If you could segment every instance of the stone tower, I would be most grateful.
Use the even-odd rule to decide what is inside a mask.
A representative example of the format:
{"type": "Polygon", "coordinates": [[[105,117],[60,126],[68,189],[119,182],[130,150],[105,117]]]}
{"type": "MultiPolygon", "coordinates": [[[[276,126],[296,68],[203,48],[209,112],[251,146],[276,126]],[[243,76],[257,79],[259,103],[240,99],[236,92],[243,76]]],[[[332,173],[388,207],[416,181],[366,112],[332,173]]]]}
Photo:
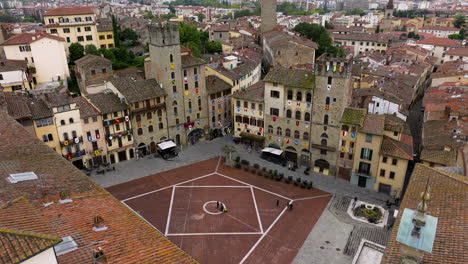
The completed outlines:
{"type": "Polygon", "coordinates": [[[335,175],[336,167],[337,152],[339,149],[339,142],[341,130],[340,121],[343,112],[351,100],[351,90],[352,86],[350,69],[351,65],[350,59],[345,58],[329,57],[328,54],[323,54],[317,59],[315,73],[315,88],[313,96],[310,151],[311,157],[311,166],[315,170],[327,175],[335,175]]]}
{"type": "Polygon", "coordinates": [[[385,19],[389,19],[393,17],[393,13],[394,7],[393,0],[389,0],[389,1],[386,6],[385,11],[385,19]]]}
{"type": "Polygon", "coordinates": [[[156,78],[162,85],[166,93],[166,98],[165,98],[167,114],[167,127],[169,137],[179,143],[185,144],[186,140],[186,134],[183,129],[184,118],[185,114],[184,91],[182,79],[182,68],[181,55],[178,23],[161,22],[149,25],[149,38],[150,70],[147,74],[147,78],[156,78]]]}
{"type": "Polygon", "coordinates": [[[261,32],[262,34],[271,30],[275,28],[277,22],[276,18],[276,14],[277,4],[276,0],[261,0],[261,32]]]}

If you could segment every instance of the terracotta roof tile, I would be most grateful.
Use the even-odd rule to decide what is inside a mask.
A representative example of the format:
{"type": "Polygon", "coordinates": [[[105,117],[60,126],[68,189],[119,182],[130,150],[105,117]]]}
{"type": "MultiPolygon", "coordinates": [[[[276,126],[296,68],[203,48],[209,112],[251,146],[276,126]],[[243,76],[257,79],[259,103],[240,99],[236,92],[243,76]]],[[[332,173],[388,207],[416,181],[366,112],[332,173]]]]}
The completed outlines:
{"type": "Polygon", "coordinates": [[[106,114],[124,110],[128,109],[128,106],[124,103],[122,103],[120,99],[116,94],[112,93],[108,93],[102,92],[103,93],[91,94],[87,96],[95,107],[97,107],[102,114],[106,114]]]}
{"type": "Polygon", "coordinates": [[[73,98],[73,103],[74,101],[77,105],[79,109],[80,114],[80,118],[85,118],[92,117],[96,116],[100,114],[99,110],[97,109],[84,98],[80,96],[73,98]]]}
{"type": "Polygon", "coordinates": [[[451,49],[445,52],[444,55],[449,55],[464,56],[468,56],[468,47],[464,47],[462,48],[457,48],[451,49]]]}
{"type": "Polygon", "coordinates": [[[413,160],[413,149],[411,144],[407,144],[397,140],[395,140],[389,137],[385,136],[384,136],[381,147],[381,153],[386,156],[388,156],[409,160],[413,160]]]}
{"type": "Polygon", "coordinates": [[[365,118],[362,126],[359,130],[360,132],[377,135],[382,135],[383,133],[384,126],[385,122],[385,116],[381,115],[369,114],[367,114],[365,118]]]}
{"type": "Polygon", "coordinates": [[[93,9],[96,7],[88,6],[76,6],[74,7],[63,7],[55,8],[45,13],[44,12],[44,16],[58,16],[73,15],[77,15],[94,14],[93,9]]]}
{"type": "Polygon", "coordinates": [[[239,90],[234,93],[233,93],[232,97],[235,98],[244,99],[254,101],[263,102],[264,98],[264,92],[265,84],[262,80],[250,86],[244,90],[239,90]]]}
{"type": "Polygon", "coordinates": [[[451,39],[445,38],[426,38],[428,39],[421,40],[415,43],[420,44],[430,45],[439,46],[456,47],[460,47],[462,46],[460,42],[451,39]]]}
{"type": "Polygon", "coordinates": [[[346,108],[345,108],[340,122],[343,123],[347,124],[354,125],[362,126],[367,112],[367,110],[363,108],[359,108],[350,107],[346,108]]]}
{"type": "Polygon", "coordinates": [[[403,208],[407,208],[415,210],[420,200],[420,195],[425,189],[428,179],[430,186],[430,199],[428,203],[428,214],[438,218],[437,227],[432,253],[425,253],[423,259],[423,263],[440,264],[451,264],[468,263],[468,255],[466,252],[468,237],[468,219],[467,215],[468,209],[468,179],[462,176],[440,171],[417,163],[411,177],[403,200],[400,207],[401,208],[391,234],[381,264],[392,264],[400,262],[400,243],[396,242],[396,238],[402,215],[403,208]]]}
{"type": "Polygon", "coordinates": [[[135,80],[130,77],[122,77],[118,78],[113,78],[109,81],[116,87],[119,92],[121,92],[128,102],[132,103],[154,98],[164,96],[165,92],[161,87],[159,83],[155,79],[135,80]]]}
{"type": "Polygon", "coordinates": [[[206,88],[209,94],[211,94],[224,91],[229,89],[233,87],[231,85],[220,78],[214,75],[211,75],[206,77],[206,88]]]}
{"type": "Polygon", "coordinates": [[[313,73],[309,71],[305,70],[297,69],[288,69],[280,67],[276,67],[271,69],[265,77],[263,82],[278,83],[283,84],[283,85],[291,87],[307,88],[312,89],[315,87],[315,77],[313,73]]]}
{"type": "Polygon", "coordinates": [[[9,38],[0,45],[14,45],[29,44],[43,38],[47,38],[54,39],[60,41],[65,41],[64,38],[63,38],[53,35],[46,33],[20,33],[22,34],[15,35],[9,38]]]}

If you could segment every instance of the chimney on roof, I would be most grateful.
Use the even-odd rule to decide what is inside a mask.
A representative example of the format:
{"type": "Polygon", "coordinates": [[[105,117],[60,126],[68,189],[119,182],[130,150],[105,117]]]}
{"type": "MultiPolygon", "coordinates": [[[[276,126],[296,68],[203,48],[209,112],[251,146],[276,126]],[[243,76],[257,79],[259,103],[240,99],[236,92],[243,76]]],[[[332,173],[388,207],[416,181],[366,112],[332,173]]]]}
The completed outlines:
{"type": "Polygon", "coordinates": [[[92,252],[93,260],[93,264],[102,264],[107,263],[107,257],[101,247],[97,247],[99,248],[95,248],[92,252]]]}
{"type": "Polygon", "coordinates": [[[102,216],[98,215],[93,218],[93,220],[94,224],[93,229],[95,232],[103,231],[109,228],[104,225],[104,220],[102,216]]]}

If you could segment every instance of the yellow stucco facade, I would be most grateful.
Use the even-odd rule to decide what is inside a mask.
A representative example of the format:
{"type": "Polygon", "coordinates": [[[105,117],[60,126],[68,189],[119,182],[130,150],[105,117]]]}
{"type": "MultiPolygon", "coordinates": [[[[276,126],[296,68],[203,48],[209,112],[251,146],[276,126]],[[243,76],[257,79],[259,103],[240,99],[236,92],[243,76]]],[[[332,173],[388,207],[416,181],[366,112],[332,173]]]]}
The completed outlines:
{"type": "Polygon", "coordinates": [[[98,37],[98,44],[97,48],[99,49],[100,48],[110,49],[115,47],[113,31],[99,31],[98,33],[97,31],[98,37]]]}
{"type": "Polygon", "coordinates": [[[48,146],[55,150],[56,152],[61,154],[61,148],[58,134],[57,133],[57,129],[55,125],[56,124],[50,121],[48,123],[46,119],[33,120],[33,125],[36,136],[41,140],[48,146]]]}

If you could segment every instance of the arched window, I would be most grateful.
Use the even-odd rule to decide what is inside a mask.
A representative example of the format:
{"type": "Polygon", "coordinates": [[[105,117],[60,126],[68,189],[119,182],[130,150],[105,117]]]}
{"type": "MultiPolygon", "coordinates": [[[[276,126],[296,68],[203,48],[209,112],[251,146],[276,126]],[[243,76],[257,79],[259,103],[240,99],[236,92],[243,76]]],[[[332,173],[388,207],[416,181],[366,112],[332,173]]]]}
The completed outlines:
{"type": "Polygon", "coordinates": [[[328,125],[329,118],[328,115],[324,115],[324,124],[327,125],[328,125]]]}
{"type": "Polygon", "coordinates": [[[292,90],[288,90],[287,93],[287,98],[288,100],[292,100],[293,96],[293,94],[292,90]]]}
{"type": "Polygon", "coordinates": [[[141,121],[141,116],[142,115],[138,114],[136,116],[136,121],[139,122],[141,121]]]}
{"type": "Polygon", "coordinates": [[[73,118],[69,118],[69,122],[70,124],[74,123],[74,119],[73,118]]]}
{"type": "Polygon", "coordinates": [[[308,113],[305,113],[304,120],[306,121],[310,121],[310,113],[306,112],[308,113]]]}
{"type": "Polygon", "coordinates": [[[76,131],[72,131],[72,138],[76,138],[77,136],[77,132],[76,131]]]}
{"type": "Polygon", "coordinates": [[[150,133],[154,131],[152,130],[154,130],[152,125],[151,125],[149,126],[148,127],[148,132],[150,132],[150,133]]]}
{"type": "Polygon", "coordinates": [[[330,97],[326,97],[326,99],[325,104],[328,105],[330,104],[330,97]]]}
{"type": "Polygon", "coordinates": [[[65,125],[65,121],[63,120],[61,120],[60,123],[61,125],[65,125]]]}
{"type": "Polygon", "coordinates": [[[268,133],[273,134],[273,126],[269,125],[268,128],[268,133]]]}
{"type": "Polygon", "coordinates": [[[48,134],[48,139],[49,141],[53,141],[53,135],[52,134],[48,134]]]}
{"type": "Polygon", "coordinates": [[[281,127],[277,127],[277,135],[280,136],[282,135],[282,128],[281,127]]]}
{"type": "Polygon", "coordinates": [[[312,97],[311,93],[307,93],[306,96],[306,102],[311,103],[312,101],[312,97]]]}
{"type": "Polygon", "coordinates": [[[174,55],[170,54],[170,61],[172,64],[173,60],[173,56],[174,55]]]}
{"type": "Polygon", "coordinates": [[[175,99],[173,102],[173,105],[177,105],[177,101],[175,99]]]}
{"type": "Polygon", "coordinates": [[[297,130],[295,130],[294,133],[294,138],[299,139],[300,137],[300,132],[297,130]]]}
{"type": "Polygon", "coordinates": [[[308,132],[304,132],[303,135],[303,140],[309,140],[309,133],[308,132]]]}
{"type": "Polygon", "coordinates": [[[68,134],[66,131],[64,134],[63,132],[63,136],[64,140],[68,140],[69,139],[68,134]]]}
{"type": "Polygon", "coordinates": [[[143,133],[143,129],[142,128],[138,128],[137,133],[138,135],[142,135],[143,133]]]}
{"type": "Polygon", "coordinates": [[[302,101],[302,94],[299,90],[296,95],[296,100],[298,101],[302,101]]]}
{"type": "Polygon", "coordinates": [[[326,139],[322,139],[321,141],[321,145],[323,146],[327,146],[327,140],[326,139]]]}
{"type": "Polygon", "coordinates": [[[153,113],[149,112],[147,114],[147,119],[151,119],[152,118],[152,114],[153,113]]]}
{"type": "Polygon", "coordinates": [[[286,129],[285,131],[285,135],[286,137],[290,137],[291,136],[291,132],[290,129],[286,129]]]}
{"type": "Polygon", "coordinates": [[[176,115],[177,117],[178,113],[177,107],[174,107],[173,109],[175,117],[176,115]]]}
{"type": "Polygon", "coordinates": [[[289,108],[286,112],[286,116],[287,118],[291,118],[292,116],[292,112],[289,108]]]}
{"type": "Polygon", "coordinates": [[[327,133],[323,132],[325,133],[322,133],[321,137],[325,138],[329,138],[328,137],[327,133]]]}
{"type": "Polygon", "coordinates": [[[295,114],[295,119],[297,120],[301,120],[301,112],[300,111],[296,111],[295,114]]]}

